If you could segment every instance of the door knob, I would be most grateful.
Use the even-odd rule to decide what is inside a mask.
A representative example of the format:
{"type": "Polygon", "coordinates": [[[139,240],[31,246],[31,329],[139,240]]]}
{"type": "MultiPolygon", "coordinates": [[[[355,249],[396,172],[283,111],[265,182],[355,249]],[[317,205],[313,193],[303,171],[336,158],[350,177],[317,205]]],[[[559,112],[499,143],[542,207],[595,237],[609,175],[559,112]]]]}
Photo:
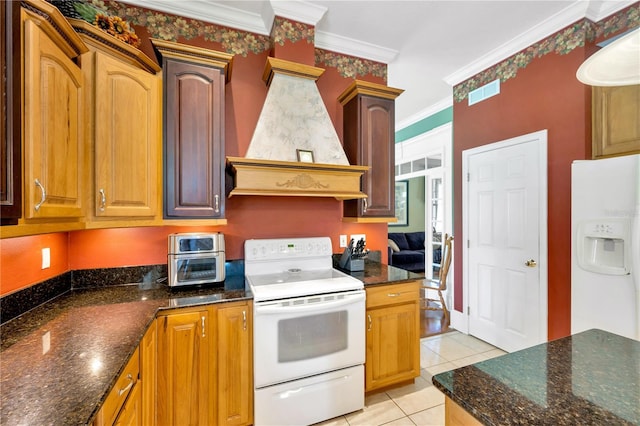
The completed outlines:
{"type": "Polygon", "coordinates": [[[529,267],[533,267],[537,266],[537,262],[533,259],[530,259],[525,262],[525,265],[529,267]]]}

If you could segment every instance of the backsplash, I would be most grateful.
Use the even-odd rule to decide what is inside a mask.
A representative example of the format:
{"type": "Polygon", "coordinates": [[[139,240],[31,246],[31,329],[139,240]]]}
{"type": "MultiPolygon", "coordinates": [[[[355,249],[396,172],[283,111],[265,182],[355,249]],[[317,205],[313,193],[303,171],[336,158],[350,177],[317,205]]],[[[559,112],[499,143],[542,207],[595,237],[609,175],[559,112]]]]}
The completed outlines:
{"type": "Polygon", "coordinates": [[[160,281],[167,276],[167,264],[158,265],[79,270],[67,272],[34,285],[9,294],[0,298],[0,324],[3,324],[46,302],[74,289],[82,289],[129,284],[151,284],[160,281]]]}

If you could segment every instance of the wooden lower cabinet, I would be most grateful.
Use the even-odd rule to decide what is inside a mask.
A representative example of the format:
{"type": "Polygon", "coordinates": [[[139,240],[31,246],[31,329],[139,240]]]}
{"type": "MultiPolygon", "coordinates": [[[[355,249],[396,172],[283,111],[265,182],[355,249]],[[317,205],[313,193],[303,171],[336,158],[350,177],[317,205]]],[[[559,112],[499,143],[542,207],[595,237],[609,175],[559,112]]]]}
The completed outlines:
{"type": "Polygon", "coordinates": [[[212,334],[214,328],[210,323],[208,310],[206,308],[199,310],[191,310],[187,312],[174,311],[158,319],[158,367],[157,420],[159,425],[199,425],[212,424],[213,405],[209,403],[209,391],[211,387],[210,363],[212,334]]]}
{"type": "Polygon", "coordinates": [[[420,375],[419,336],[419,281],[406,283],[371,287],[367,288],[366,335],[365,391],[370,391],[413,379],[420,375]]]}
{"type": "Polygon", "coordinates": [[[138,347],[117,380],[113,388],[106,398],[93,423],[93,426],[104,426],[118,424],[140,424],[141,416],[141,403],[139,374],[140,370],[140,352],[138,347]]]}
{"type": "Polygon", "coordinates": [[[445,397],[445,426],[479,426],[483,423],[480,422],[463,408],[448,397],[445,397]]]}
{"type": "Polygon", "coordinates": [[[158,320],[158,366],[157,425],[245,425],[253,423],[252,338],[252,307],[250,302],[243,301],[169,311],[161,315],[158,320]]]}
{"type": "Polygon", "coordinates": [[[142,410],[141,425],[152,426],[156,425],[157,363],[157,333],[156,320],[154,320],[145,334],[140,344],[140,375],[142,410]]]}
{"type": "Polygon", "coordinates": [[[246,303],[217,307],[217,322],[218,336],[217,353],[218,357],[217,386],[217,425],[247,425],[253,423],[253,405],[252,320],[252,310],[250,305],[246,303]]]}
{"type": "Polygon", "coordinates": [[[142,419],[142,394],[140,385],[135,385],[132,390],[126,402],[122,408],[114,424],[116,426],[134,426],[145,425],[142,419]]]}

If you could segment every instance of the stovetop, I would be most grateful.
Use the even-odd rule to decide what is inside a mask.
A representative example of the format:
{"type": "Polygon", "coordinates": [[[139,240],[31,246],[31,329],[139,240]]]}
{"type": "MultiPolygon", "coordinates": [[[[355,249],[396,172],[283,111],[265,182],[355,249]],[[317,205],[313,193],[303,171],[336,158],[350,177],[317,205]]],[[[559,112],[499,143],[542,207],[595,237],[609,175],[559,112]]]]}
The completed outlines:
{"type": "Polygon", "coordinates": [[[356,290],[361,290],[365,287],[361,281],[333,268],[331,242],[330,237],[313,237],[308,238],[273,239],[247,240],[245,244],[245,275],[246,285],[251,291],[256,302],[356,290]]]}

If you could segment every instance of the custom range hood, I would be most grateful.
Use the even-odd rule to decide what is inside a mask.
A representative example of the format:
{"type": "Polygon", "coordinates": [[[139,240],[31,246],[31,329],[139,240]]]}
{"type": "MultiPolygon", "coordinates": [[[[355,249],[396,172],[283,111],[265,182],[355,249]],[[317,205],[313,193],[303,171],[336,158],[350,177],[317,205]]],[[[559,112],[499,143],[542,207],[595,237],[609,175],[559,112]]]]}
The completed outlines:
{"type": "Polygon", "coordinates": [[[361,176],[370,167],[350,165],[331,121],[316,84],[317,78],[323,73],[323,69],[269,57],[262,78],[269,88],[265,102],[245,157],[227,157],[227,162],[232,170],[234,178],[234,187],[228,196],[241,195],[257,195],[334,197],[339,200],[367,198],[361,190],[361,176]]]}

